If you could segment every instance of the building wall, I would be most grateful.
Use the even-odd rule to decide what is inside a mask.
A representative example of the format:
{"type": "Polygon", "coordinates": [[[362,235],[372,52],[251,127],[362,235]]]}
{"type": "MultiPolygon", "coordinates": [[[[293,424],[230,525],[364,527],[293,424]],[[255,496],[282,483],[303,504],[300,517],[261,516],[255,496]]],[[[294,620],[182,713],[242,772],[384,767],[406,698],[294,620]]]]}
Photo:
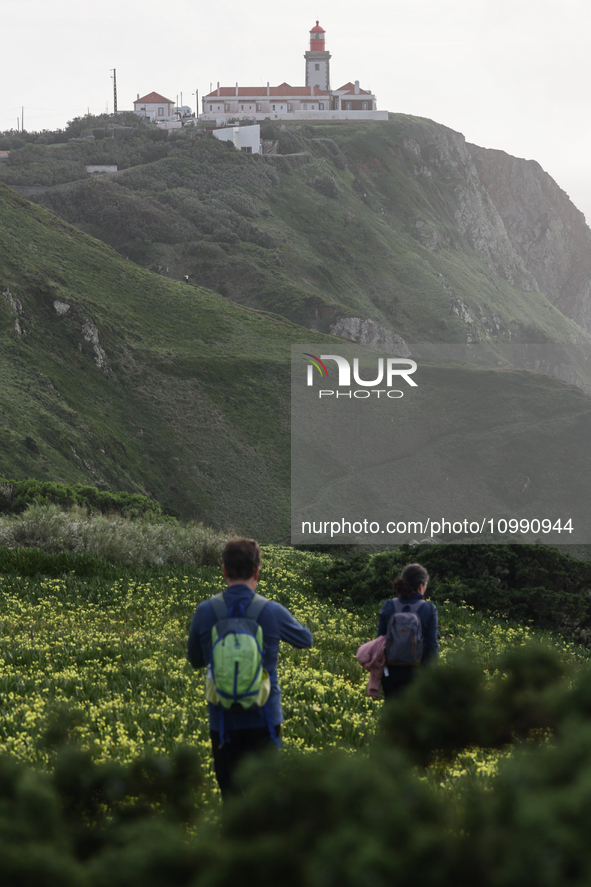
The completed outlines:
{"type": "Polygon", "coordinates": [[[307,51],[304,56],[306,61],[305,70],[305,86],[316,86],[324,92],[330,91],[330,75],[329,62],[331,57],[329,52],[325,51],[307,51]]]}
{"type": "MultiPolygon", "coordinates": [[[[268,118],[279,121],[296,123],[311,122],[309,123],[348,121],[363,121],[367,120],[382,121],[388,120],[388,110],[351,111],[341,110],[328,110],[320,111],[304,110],[291,112],[282,111],[256,113],[244,112],[244,117],[253,118],[258,121],[262,121],[268,118]]],[[[234,112],[226,114],[222,111],[200,115],[200,119],[208,119],[215,120],[218,125],[224,125],[228,119],[240,119],[242,114],[234,112]]]]}
{"type": "Polygon", "coordinates": [[[232,141],[236,150],[243,150],[249,153],[261,153],[260,142],[260,125],[256,124],[251,126],[231,126],[220,129],[213,130],[214,137],[223,141],[232,141]]]}
{"type": "Polygon", "coordinates": [[[251,99],[233,98],[216,98],[212,101],[203,101],[204,112],[202,116],[206,119],[216,118],[220,115],[244,117],[263,115],[262,118],[278,113],[283,114],[290,114],[302,111],[328,111],[332,105],[329,95],[321,99],[317,97],[302,99],[295,97],[278,98],[262,96],[251,99]]]}
{"type": "Polygon", "coordinates": [[[117,165],[86,165],[86,171],[91,174],[94,175],[117,172],[118,169],[117,165]]]}
{"type": "Polygon", "coordinates": [[[340,108],[343,110],[357,111],[368,110],[373,110],[373,104],[371,98],[369,97],[361,99],[343,96],[340,101],[340,108]],[[366,108],[362,107],[365,103],[366,108]]]}
{"type": "Polygon", "coordinates": [[[165,119],[173,115],[173,103],[142,103],[134,102],[134,110],[139,116],[146,117],[151,120],[165,119]]]}

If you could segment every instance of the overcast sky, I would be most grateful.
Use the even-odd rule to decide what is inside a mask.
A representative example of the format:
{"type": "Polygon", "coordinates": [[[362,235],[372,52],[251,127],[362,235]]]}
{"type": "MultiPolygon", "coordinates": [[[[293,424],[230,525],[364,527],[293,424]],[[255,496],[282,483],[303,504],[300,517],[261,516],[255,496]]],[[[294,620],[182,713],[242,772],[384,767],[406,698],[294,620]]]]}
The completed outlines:
{"type": "Polygon", "coordinates": [[[212,85],[251,85],[304,84],[304,53],[308,47],[308,32],[318,19],[327,33],[326,47],[331,53],[331,87],[336,88],[350,80],[375,93],[381,109],[427,117],[463,133],[468,141],[482,146],[502,149],[513,155],[539,161],[591,221],[591,123],[589,117],[591,8],[582,0],[373,0],[364,3],[347,0],[301,0],[297,5],[261,0],[252,3],[224,0],[211,4],[172,0],[164,4],[153,0],[108,0],[92,5],[72,0],[20,0],[4,10],[2,29],[2,73],[0,81],[0,130],[15,129],[23,111],[26,130],[59,129],[75,116],[113,110],[112,67],[117,69],[118,109],[131,109],[135,96],[154,91],[195,108],[195,90],[204,95],[212,85]]]}

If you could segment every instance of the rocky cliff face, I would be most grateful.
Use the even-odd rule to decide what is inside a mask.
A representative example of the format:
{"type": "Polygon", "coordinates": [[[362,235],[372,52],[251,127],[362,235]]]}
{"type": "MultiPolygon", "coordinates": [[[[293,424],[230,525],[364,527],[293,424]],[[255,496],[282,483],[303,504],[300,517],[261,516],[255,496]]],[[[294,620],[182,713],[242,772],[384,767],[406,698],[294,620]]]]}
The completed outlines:
{"type": "MultiPolygon", "coordinates": [[[[412,124],[401,143],[406,152],[403,163],[421,190],[421,219],[415,223],[415,238],[432,252],[461,250],[461,242],[474,250],[491,280],[499,278],[522,292],[528,293],[531,316],[536,314],[537,293],[543,294],[561,313],[587,332],[591,332],[591,232],[582,213],[576,208],[567,195],[536,161],[515,158],[502,151],[486,149],[467,143],[463,135],[431,121],[411,118],[412,124]]],[[[466,324],[468,342],[503,334],[501,322],[490,322],[492,315],[475,288],[467,303],[441,278],[450,296],[450,309],[466,324]]]]}
{"type": "Polygon", "coordinates": [[[574,205],[568,196],[536,161],[517,158],[499,150],[486,149],[467,143],[462,135],[442,126],[431,131],[435,141],[421,147],[421,153],[448,178],[454,180],[456,200],[455,223],[459,232],[480,255],[490,270],[523,290],[539,290],[563,313],[585,329],[591,332],[591,232],[582,213],[574,205]]]}
{"type": "Polygon", "coordinates": [[[536,161],[519,159],[498,150],[483,149],[473,145],[466,145],[479,179],[502,221],[512,246],[526,269],[534,278],[538,287],[560,311],[575,321],[587,331],[591,331],[591,231],[586,224],[584,216],[574,205],[566,194],[536,161]]]}
{"type": "Polygon", "coordinates": [[[487,188],[473,157],[472,146],[467,143],[463,135],[440,125],[432,130],[434,140],[420,148],[421,155],[448,181],[454,184],[454,223],[457,230],[479,254],[489,270],[516,286],[526,291],[537,289],[536,280],[524,264],[500,213],[487,188]]]}

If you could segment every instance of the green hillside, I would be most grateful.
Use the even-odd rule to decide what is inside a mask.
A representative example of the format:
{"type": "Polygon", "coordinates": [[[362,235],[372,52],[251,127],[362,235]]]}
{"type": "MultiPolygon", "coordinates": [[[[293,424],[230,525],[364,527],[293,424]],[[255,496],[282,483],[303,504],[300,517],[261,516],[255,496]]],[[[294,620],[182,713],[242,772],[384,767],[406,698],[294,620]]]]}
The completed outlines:
{"type": "MultiPolygon", "coordinates": [[[[278,138],[279,155],[244,155],[199,132],[183,132],[164,142],[160,131],[127,120],[108,137],[92,118],[71,126],[72,142],[13,144],[0,174],[14,183],[56,183],[35,196],[54,212],[32,204],[8,187],[0,186],[0,411],[0,477],[79,483],[149,495],[175,514],[278,542],[289,535],[289,347],[297,342],[321,341],[327,332],[380,349],[399,341],[447,343],[588,343],[588,334],[551,303],[524,265],[476,175],[462,137],[432,122],[399,115],[384,124],[278,129],[267,122],[265,136],[278,138]],[[75,163],[111,162],[126,168],[107,179],[66,183],[75,163]]],[[[437,362],[422,368],[424,383],[406,417],[410,430],[404,451],[369,451],[367,494],[387,494],[389,473],[407,478],[400,500],[407,503],[416,497],[416,477],[433,478],[423,485],[426,497],[444,477],[446,459],[461,467],[462,481],[456,493],[457,508],[477,488],[485,513],[517,513],[523,483],[529,483],[527,507],[552,497],[577,475],[576,492],[583,505],[563,516],[585,521],[588,396],[563,381],[526,373],[496,373],[458,367],[441,370],[437,362]],[[548,473],[561,434],[573,443],[548,473]],[[485,397],[492,402],[483,417],[470,408],[485,397]],[[445,376],[454,393],[453,401],[437,391],[445,376]],[[533,451],[531,441],[541,436],[550,448],[533,451]],[[421,429],[422,447],[414,446],[417,427],[421,429]]],[[[335,451],[327,465],[327,484],[339,477],[341,455],[335,451]]],[[[554,243],[549,258],[562,268],[569,257],[554,243]]],[[[311,498],[321,502],[322,483],[310,473],[311,498]]],[[[591,381],[582,357],[579,376],[588,387],[591,381]]]]}
{"type": "MultiPolygon", "coordinates": [[[[240,303],[281,314],[309,328],[328,332],[342,318],[368,319],[408,341],[466,342],[466,312],[473,314],[471,334],[515,342],[569,341],[577,330],[552,304],[517,257],[481,188],[474,183],[471,162],[460,136],[434,122],[399,114],[386,123],[302,127],[283,130],[267,121],[262,127],[262,137],[279,141],[279,155],[244,155],[203,134],[187,131],[171,135],[167,149],[146,129],[144,159],[155,146],[167,156],[140,163],[101,180],[88,180],[52,188],[33,196],[65,219],[106,242],[136,263],[167,276],[206,286],[240,303]]],[[[90,120],[85,141],[59,145],[59,151],[44,150],[47,170],[63,155],[93,157],[95,162],[129,161],[123,137],[140,139],[138,127],[113,139],[94,139],[90,120]]],[[[16,165],[25,148],[14,152],[4,178],[36,184],[46,182],[33,158],[16,165]]]]}
{"type": "Polygon", "coordinates": [[[0,352],[0,476],[89,483],[107,488],[149,494],[174,512],[219,526],[246,529],[270,539],[287,533],[289,450],[289,346],[303,337],[293,324],[233,305],[212,292],[170,281],[141,270],[98,241],[93,240],[2,186],[0,192],[0,352]]]}

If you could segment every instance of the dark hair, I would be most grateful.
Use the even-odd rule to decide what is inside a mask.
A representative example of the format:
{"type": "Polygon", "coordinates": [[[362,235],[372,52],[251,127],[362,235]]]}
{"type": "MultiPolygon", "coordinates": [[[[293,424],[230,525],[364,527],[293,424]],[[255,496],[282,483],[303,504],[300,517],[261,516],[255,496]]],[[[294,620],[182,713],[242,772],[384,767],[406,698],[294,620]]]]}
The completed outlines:
{"type": "Polygon", "coordinates": [[[228,541],[225,546],[222,553],[222,563],[226,569],[227,575],[230,580],[244,579],[250,579],[261,564],[261,550],[256,540],[243,538],[236,538],[228,541]]]}
{"type": "Polygon", "coordinates": [[[426,569],[421,565],[416,563],[408,565],[403,569],[402,573],[393,579],[391,584],[395,596],[401,598],[410,598],[418,591],[420,584],[427,584],[429,579],[429,575],[426,569]]]}

